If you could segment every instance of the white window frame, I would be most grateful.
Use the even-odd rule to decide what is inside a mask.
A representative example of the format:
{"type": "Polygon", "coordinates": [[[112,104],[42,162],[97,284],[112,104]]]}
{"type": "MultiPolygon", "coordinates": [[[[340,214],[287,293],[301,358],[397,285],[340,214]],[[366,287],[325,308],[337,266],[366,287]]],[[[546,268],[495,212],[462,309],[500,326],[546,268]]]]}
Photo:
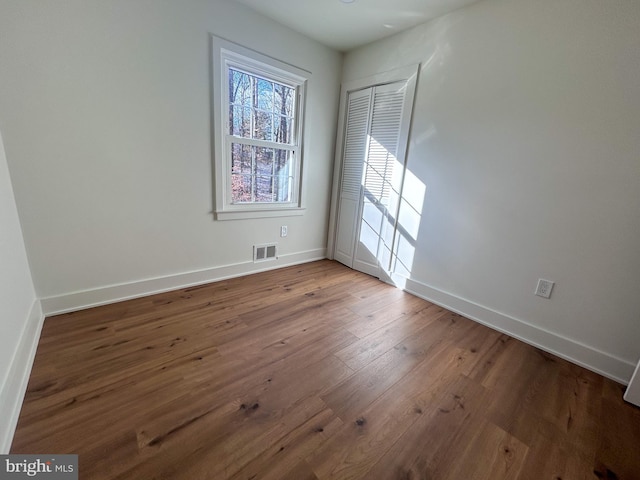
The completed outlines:
{"type": "MultiPolygon", "coordinates": [[[[303,141],[306,89],[310,73],[211,34],[212,46],[212,114],[214,185],[214,212],[216,220],[225,220],[302,215],[304,211],[303,198],[303,141]],[[262,202],[232,203],[231,176],[231,144],[234,138],[229,131],[229,80],[228,68],[236,69],[283,84],[295,89],[296,95],[295,125],[293,129],[294,143],[284,148],[294,152],[291,194],[289,202],[262,202]]],[[[243,143],[260,145],[263,141],[244,139],[243,143]]]]}

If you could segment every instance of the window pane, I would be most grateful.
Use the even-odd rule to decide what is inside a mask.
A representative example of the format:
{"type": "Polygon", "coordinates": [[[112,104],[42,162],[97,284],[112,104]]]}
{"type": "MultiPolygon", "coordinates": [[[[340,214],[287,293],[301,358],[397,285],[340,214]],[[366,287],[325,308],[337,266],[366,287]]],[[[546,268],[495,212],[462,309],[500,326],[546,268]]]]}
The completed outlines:
{"type": "Polygon", "coordinates": [[[256,175],[272,175],[273,173],[274,160],[273,153],[273,149],[259,147],[255,147],[256,171],[256,175]]]}
{"type": "Polygon", "coordinates": [[[272,116],[270,113],[266,113],[259,110],[255,110],[254,129],[254,138],[264,140],[273,141],[273,127],[272,116]]]}
{"type": "Polygon", "coordinates": [[[294,116],[294,111],[295,89],[279,84],[275,84],[274,87],[274,98],[275,102],[274,109],[274,113],[285,115],[290,117],[294,116]]]}
{"type": "Polygon", "coordinates": [[[273,202],[273,190],[272,186],[273,176],[258,176],[256,180],[256,202],[273,202]]]}
{"type": "Polygon", "coordinates": [[[251,104],[251,83],[250,76],[232,69],[229,69],[229,100],[230,104],[234,104],[250,106],[251,104]]]}
{"type": "Polygon", "coordinates": [[[293,124],[293,118],[289,117],[281,116],[276,116],[274,128],[275,141],[280,143],[293,144],[292,130],[293,124]]]}
{"type": "Polygon", "coordinates": [[[279,149],[275,149],[275,157],[274,174],[288,176],[290,173],[290,166],[293,160],[293,152],[287,150],[279,149]]]}
{"type": "Polygon", "coordinates": [[[251,128],[251,109],[232,105],[230,108],[229,117],[230,133],[233,135],[246,138],[250,138],[251,128]]]}
{"type": "Polygon", "coordinates": [[[240,173],[244,173],[248,174],[252,173],[252,148],[249,146],[236,143],[232,143],[232,173],[235,174],[240,173]]]}
{"type": "Polygon", "coordinates": [[[293,152],[276,148],[275,152],[274,175],[274,191],[275,201],[282,202],[290,201],[291,183],[291,167],[293,160],[293,152]]]}
{"type": "Polygon", "coordinates": [[[232,185],[232,203],[243,203],[252,202],[252,175],[233,174],[231,175],[232,185]]]}
{"type": "Polygon", "coordinates": [[[270,112],[273,112],[273,94],[274,84],[271,82],[260,78],[256,78],[256,99],[257,101],[255,106],[259,109],[270,112]]]}
{"type": "Polygon", "coordinates": [[[292,177],[286,176],[275,176],[274,179],[274,201],[279,202],[286,202],[290,201],[290,197],[292,177]]]}

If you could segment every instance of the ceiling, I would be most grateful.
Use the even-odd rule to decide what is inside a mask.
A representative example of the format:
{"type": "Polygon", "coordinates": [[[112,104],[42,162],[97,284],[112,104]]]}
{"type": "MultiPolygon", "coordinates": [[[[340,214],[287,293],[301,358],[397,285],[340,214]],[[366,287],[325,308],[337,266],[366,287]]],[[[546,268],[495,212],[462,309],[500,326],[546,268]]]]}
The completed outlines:
{"type": "Polygon", "coordinates": [[[341,0],[235,0],[279,22],[324,44],[341,51],[346,51],[384,37],[389,36],[479,0],[354,0],[350,3],[345,3],[341,0]]]}

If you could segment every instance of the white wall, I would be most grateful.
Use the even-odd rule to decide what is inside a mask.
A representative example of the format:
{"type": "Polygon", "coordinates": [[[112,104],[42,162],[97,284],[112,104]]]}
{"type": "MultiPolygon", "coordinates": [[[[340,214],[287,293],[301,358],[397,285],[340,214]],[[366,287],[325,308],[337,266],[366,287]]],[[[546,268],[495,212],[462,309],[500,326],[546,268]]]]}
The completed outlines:
{"type": "Polygon", "coordinates": [[[31,277],[16,207],[1,134],[0,135],[0,454],[8,451],[17,419],[33,357],[35,352],[33,338],[37,338],[37,331],[41,324],[41,315],[31,277]]]}
{"type": "Polygon", "coordinates": [[[342,55],[230,1],[219,0],[158,1],[146,0],[67,0],[58,2],[26,1],[0,3],[0,122],[37,293],[49,311],[174,286],[181,282],[205,281],[221,273],[215,267],[243,264],[242,268],[222,271],[234,275],[252,269],[252,244],[279,241],[280,264],[324,255],[342,55]],[[305,154],[307,212],[303,217],[214,222],[210,130],[210,32],[312,72],[308,93],[305,154]],[[103,287],[202,270],[206,273],[131,288],[107,289],[103,287]],[[288,238],[279,239],[280,224],[289,226],[288,238]],[[101,294],[72,296],[74,292],[96,289],[101,294]]]}
{"type": "Polygon", "coordinates": [[[640,36],[640,3],[628,0],[507,0],[484,0],[424,25],[349,53],[344,61],[343,82],[411,63],[422,62],[407,167],[426,187],[410,289],[623,381],[628,381],[640,353],[640,36]],[[539,276],[557,282],[550,301],[532,295],[539,276]]]}

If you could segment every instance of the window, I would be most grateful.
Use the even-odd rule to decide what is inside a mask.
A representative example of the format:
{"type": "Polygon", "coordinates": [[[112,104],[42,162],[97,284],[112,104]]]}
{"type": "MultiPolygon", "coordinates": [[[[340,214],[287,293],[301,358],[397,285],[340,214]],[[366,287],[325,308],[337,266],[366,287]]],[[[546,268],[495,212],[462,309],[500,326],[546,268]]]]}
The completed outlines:
{"type": "Polygon", "coordinates": [[[229,135],[231,162],[231,204],[289,202],[291,197],[291,172],[296,152],[292,128],[295,122],[296,89],[286,85],[234,68],[228,67],[229,116],[229,135]]]}
{"type": "Polygon", "coordinates": [[[301,200],[302,174],[302,123],[304,116],[305,89],[308,73],[212,35],[213,55],[213,108],[215,195],[215,213],[218,220],[301,214],[303,210],[301,200]]]}

